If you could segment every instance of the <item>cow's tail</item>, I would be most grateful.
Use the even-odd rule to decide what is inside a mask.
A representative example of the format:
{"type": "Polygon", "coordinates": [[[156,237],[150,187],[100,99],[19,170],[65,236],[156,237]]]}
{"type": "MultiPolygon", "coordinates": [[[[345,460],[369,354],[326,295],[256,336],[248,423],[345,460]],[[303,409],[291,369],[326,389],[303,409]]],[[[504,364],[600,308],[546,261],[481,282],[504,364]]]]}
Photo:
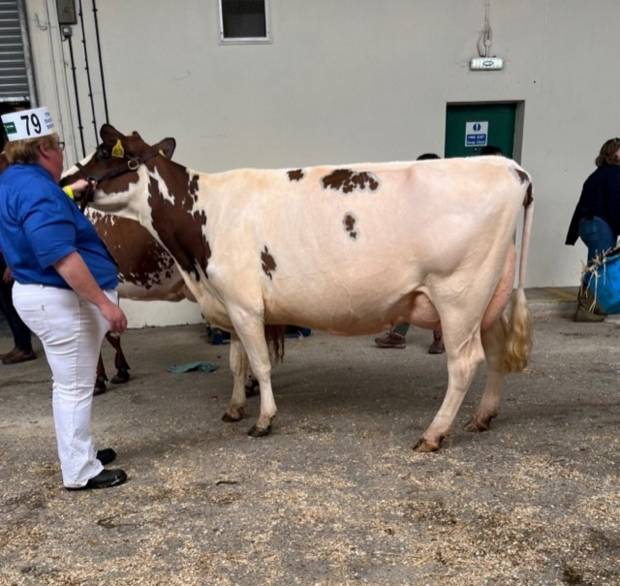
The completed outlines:
{"type": "Polygon", "coordinates": [[[281,325],[265,325],[265,336],[270,352],[273,363],[282,362],[284,357],[285,349],[285,336],[284,336],[286,327],[281,325]]]}
{"type": "Polygon", "coordinates": [[[518,372],[524,370],[527,365],[532,346],[532,317],[527,302],[524,290],[527,260],[533,219],[533,211],[534,207],[532,193],[532,183],[528,175],[521,170],[518,175],[523,183],[527,183],[525,198],[523,203],[524,209],[524,217],[519,265],[518,288],[513,292],[510,311],[505,323],[506,340],[504,359],[504,372],[518,372]]]}

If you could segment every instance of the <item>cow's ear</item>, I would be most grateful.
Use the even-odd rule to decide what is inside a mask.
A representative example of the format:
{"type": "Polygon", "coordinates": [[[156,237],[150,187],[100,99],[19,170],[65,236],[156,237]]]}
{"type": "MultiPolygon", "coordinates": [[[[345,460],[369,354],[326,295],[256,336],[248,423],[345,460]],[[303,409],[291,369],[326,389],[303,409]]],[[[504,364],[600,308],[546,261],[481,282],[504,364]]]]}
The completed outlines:
{"type": "Polygon", "coordinates": [[[105,123],[107,124],[103,124],[100,130],[100,136],[104,143],[115,143],[120,137],[121,139],[121,135],[112,125],[105,123]]]}
{"type": "Polygon", "coordinates": [[[170,137],[162,140],[153,146],[158,152],[167,158],[171,160],[173,154],[176,147],[176,140],[170,137]]]}

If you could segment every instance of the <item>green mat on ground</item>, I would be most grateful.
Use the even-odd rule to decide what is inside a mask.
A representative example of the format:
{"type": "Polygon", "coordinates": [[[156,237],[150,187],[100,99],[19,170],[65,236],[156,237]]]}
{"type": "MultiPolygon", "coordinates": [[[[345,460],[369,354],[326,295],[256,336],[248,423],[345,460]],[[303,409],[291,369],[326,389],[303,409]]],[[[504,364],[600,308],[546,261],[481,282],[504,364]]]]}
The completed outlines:
{"type": "Polygon", "coordinates": [[[213,372],[219,368],[219,366],[215,364],[208,362],[196,361],[172,366],[167,368],[167,371],[175,374],[182,373],[192,372],[196,371],[203,372],[213,372]]]}

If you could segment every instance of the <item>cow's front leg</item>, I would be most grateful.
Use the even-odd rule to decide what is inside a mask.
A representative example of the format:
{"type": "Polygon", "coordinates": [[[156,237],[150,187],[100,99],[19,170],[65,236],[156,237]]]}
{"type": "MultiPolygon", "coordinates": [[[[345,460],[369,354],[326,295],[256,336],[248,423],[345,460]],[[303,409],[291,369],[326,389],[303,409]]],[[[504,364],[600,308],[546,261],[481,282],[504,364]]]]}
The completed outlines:
{"type": "Polygon", "coordinates": [[[259,384],[260,392],[260,413],[256,423],[248,432],[249,436],[256,437],[268,435],[271,430],[271,425],[277,411],[271,385],[271,365],[268,347],[265,336],[263,320],[243,310],[230,309],[229,314],[234,327],[247,355],[251,369],[259,384]]]}
{"type": "Polygon", "coordinates": [[[96,373],[96,378],[95,382],[93,395],[98,395],[103,393],[107,391],[106,382],[108,380],[104,365],[103,360],[101,353],[100,352],[99,356],[96,373]]]}
{"type": "Polygon", "coordinates": [[[106,333],[106,340],[111,344],[115,351],[115,365],[117,372],[115,376],[110,380],[114,384],[122,384],[127,382],[131,379],[129,373],[130,367],[126,360],[121,346],[120,335],[110,332],[106,333]]]}
{"type": "Polygon", "coordinates": [[[243,418],[246,401],[246,391],[245,386],[248,373],[248,359],[240,340],[234,332],[231,334],[229,358],[229,363],[231,371],[233,375],[233,389],[228,408],[222,418],[226,422],[235,422],[239,421],[243,418]]]}
{"type": "Polygon", "coordinates": [[[506,338],[505,330],[500,318],[495,321],[490,329],[482,333],[482,340],[487,362],[487,376],[484,391],[479,405],[470,421],[465,426],[465,430],[476,432],[488,431],[492,418],[497,417],[501,395],[501,388],[505,377],[504,368],[504,362],[506,338]]]}
{"type": "MultiPolygon", "coordinates": [[[[459,335],[453,335],[448,324],[444,325],[444,341],[447,355],[448,371],[448,387],[443,403],[432,422],[414,448],[420,452],[438,451],[442,441],[449,431],[479,364],[483,361],[484,353],[480,338],[479,322],[476,329],[464,339],[459,335]]],[[[457,326],[457,332],[462,328],[457,326]]]]}

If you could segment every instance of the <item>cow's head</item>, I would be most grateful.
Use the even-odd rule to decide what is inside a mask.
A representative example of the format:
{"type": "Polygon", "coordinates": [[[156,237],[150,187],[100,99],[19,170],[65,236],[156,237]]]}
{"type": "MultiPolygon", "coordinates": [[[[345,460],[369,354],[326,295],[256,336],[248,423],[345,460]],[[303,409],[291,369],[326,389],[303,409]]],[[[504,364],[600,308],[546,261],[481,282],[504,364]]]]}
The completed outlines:
{"type": "Polygon", "coordinates": [[[100,131],[101,142],[93,153],[68,170],[63,176],[60,184],[67,185],[79,179],[93,179],[96,183],[96,188],[85,196],[93,202],[94,206],[102,210],[119,212],[128,207],[136,194],[147,192],[146,172],[141,172],[142,165],[152,168],[156,165],[158,158],[170,159],[176,146],[175,138],[167,138],[153,145],[147,144],[135,130],[131,135],[124,135],[108,124],[104,124],[100,131]]]}
{"type": "Polygon", "coordinates": [[[94,153],[65,174],[62,181],[66,186],[80,178],[97,181],[91,197],[94,208],[139,221],[167,249],[182,270],[194,274],[197,280],[206,275],[208,260],[211,254],[205,232],[207,219],[206,212],[198,202],[199,174],[169,160],[176,145],[174,138],[167,138],[154,145],[147,145],[136,131],[128,136],[122,134],[106,123],[101,129],[102,142],[94,153]]]}

